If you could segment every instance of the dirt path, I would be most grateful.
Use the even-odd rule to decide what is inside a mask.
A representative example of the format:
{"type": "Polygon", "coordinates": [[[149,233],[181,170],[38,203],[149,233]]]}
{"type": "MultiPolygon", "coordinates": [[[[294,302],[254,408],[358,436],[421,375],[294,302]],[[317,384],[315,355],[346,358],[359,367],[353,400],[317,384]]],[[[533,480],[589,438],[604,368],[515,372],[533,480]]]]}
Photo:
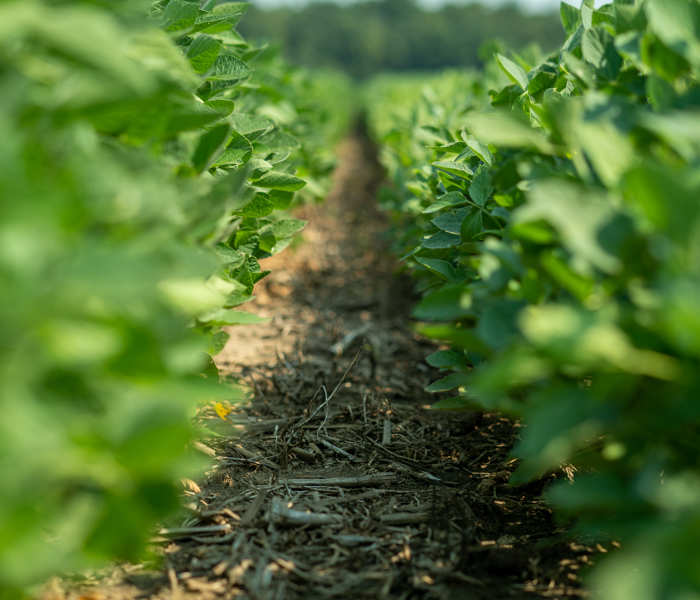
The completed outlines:
{"type": "Polygon", "coordinates": [[[252,406],[228,415],[234,424],[226,424],[211,411],[202,415],[202,420],[245,433],[240,439],[216,438],[198,447],[212,456],[214,466],[199,485],[192,483],[184,501],[192,515],[166,534],[163,572],[124,568],[91,590],[90,600],[139,598],[284,600],[336,598],[446,599],[553,598],[582,595],[576,571],[589,560],[591,549],[571,543],[544,544],[560,531],[538,495],[547,481],[511,488],[505,482],[514,465],[507,457],[518,427],[494,414],[429,412],[428,404],[436,400],[422,389],[439,376],[422,362],[435,345],[416,336],[408,328],[411,293],[406,281],[391,276],[397,264],[388,258],[379,236],[387,224],[373,206],[382,173],[367,139],[357,134],[342,145],[333,189],[326,205],[304,209],[306,243],[262,264],[277,271],[262,283],[252,310],[272,318],[268,323],[231,330],[232,338],[217,360],[222,371],[257,389],[252,406]]]}

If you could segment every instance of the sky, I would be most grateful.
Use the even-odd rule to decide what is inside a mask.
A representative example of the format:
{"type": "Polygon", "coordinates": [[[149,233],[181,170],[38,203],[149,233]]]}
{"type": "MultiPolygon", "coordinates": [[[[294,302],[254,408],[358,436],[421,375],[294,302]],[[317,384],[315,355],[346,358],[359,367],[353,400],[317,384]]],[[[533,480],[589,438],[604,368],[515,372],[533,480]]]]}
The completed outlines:
{"type": "MultiPolygon", "coordinates": [[[[539,12],[554,11],[558,10],[560,4],[560,0],[480,0],[482,4],[494,6],[510,2],[518,5],[528,12],[539,12]]],[[[255,4],[261,7],[290,6],[299,6],[309,3],[309,0],[252,0],[255,4]]],[[[446,3],[446,0],[418,0],[419,4],[427,8],[437,8],[446,3]]],[[[331,0],[342,4],[346,4],[354,0],[331,0]]],[[[580,5],[579,1],[573,0],[567,0],[568,4],[580,5]]],[[[600,5],[605,2],[596,0],[596,5],[600,5]]],[[[463,2],[452,2],[451,3],[460,4],[463,2]]]]}

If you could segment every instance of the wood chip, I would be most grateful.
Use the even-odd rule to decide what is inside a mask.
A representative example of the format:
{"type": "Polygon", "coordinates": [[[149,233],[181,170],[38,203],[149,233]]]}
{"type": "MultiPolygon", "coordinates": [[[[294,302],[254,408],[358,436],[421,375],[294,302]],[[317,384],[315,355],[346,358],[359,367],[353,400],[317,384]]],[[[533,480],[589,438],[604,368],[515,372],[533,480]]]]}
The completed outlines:
{"type": "Polygon", "coordinates": [[[389,446],[391,443],[391,433],[392,427],[390,419],[385,419],[383,423],[383,433],[382,442],[381,442],[383,446],[389,446]]]}
{"type": "Polygon", "coordinates": [[[309,463],[313,463],[316,461],[316,457],[314,453],[310,451],[299,448],[294,448],[292,451],[294,455],[305,462],[309,463]]]}

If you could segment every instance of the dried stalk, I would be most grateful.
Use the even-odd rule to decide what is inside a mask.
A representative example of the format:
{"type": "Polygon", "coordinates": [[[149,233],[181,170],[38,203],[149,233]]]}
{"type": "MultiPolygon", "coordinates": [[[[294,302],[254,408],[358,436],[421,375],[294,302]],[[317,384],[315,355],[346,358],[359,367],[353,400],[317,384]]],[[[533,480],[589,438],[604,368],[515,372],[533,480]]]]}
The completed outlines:
{"type": "Polygon", "coordinates": [[[325,446],[339,454],[340,454],[352,461],[357,461],[356,457],[339,447],[327,440],[321,439],[319,438],[318,442],[325,446]]]}
{"type": "Polygon", "coordinates": [[[321,513],[305,512],[288,507],[284,501],[278,498],[274,498],[270,512],[270,521],[276,525],[285,526],[320,526],[338,523],[342,523],[342,516],[321,513]]]}
{"type": "Polygon", "coordinates": [[[369,331],[372,327],[372,323],[367,323],[345,335],[339,342],[330,346],[329,351],[336,356],[342,356],[343,354],[358,337],[369,331]]]}
{"type": "Polygon", "coordinates": [[[398,477],[393,473],[385,472],[365,476],[317,479],[291,479],[282,483],[286,484],[293,488],[300,488],[312,486],[341,487],[365,487],[373,485],[379,485],[395,481],[398,477]]]}
{"type": "Polygon", "coordinates": [[[209,533],[223,532],[227,533],[231,531],[231,526],[228,524],[224,525],[199,526],[193,527],[169,528],[161,529],[158,533],[159,535],[170,538],[174,538],[189,537],[193,535],[209,533]]]}
{"type": "Polygon", "coordinates": [[[426,513],[407,513],[397,513],[381,515],[379,516],[379,520],[386,525],[399,525],[425,523],[430,520],[430,515],[426,513]]]}

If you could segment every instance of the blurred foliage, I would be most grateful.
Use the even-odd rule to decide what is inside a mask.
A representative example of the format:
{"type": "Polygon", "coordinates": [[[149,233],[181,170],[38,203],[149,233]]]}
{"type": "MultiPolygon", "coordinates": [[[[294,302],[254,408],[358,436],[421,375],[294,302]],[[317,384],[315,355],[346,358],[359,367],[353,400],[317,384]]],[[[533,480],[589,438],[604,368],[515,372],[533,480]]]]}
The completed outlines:
{"type": "Polygon", "coordinates": [[[211,357],[222,349],[228,337],[221,326],[255,322],[259,317],[233,308],[250,300],[254,284],[268,273],[257,262],[285,248],[305,222],[283,217],[296,192],[306,185],[296,171],[322,178],[329,169],[329,159],[316,160],[313,144],[302,153],[295,133],[305,134],[317,120],[319,134],[337,135],[349,117],[331,112],[332,100],[316,79],[288,69],[277,57],[257,58],[263,48],[249,46],[235,30],[247,4],[185,1],[16,1],[0,2],[0,128],[0,412],[0,597],[13,597],[57,570],[84,568],[107,558],[138,559],[154,524],[178,506],[174,481],[188,472],[195,460],[185,451],[193,433],[188,420],[198,403],[215,398],[238,402],[246,395],[238,386],[221,384],[211,357]]]}
{"type": "Polygon", "coordinates": [[[562,3],[561,16],[567,38],[560,51],[542,56],[497,52],[482,76],[463,76],[463,89],[441,88],[439,79],[414,103],[415,93],[401,102],[390,86],[374,85],[375,133],[384,142],[383,158],[397,185],[381,198],[398,226],[397,245],[423,296],[414,311],[419,331],[450,345],[427,360],[450,374],[427,389],[456,393],[434,408],[498,410],[522,419],[527,426],[514,451],[520,465],[510,482],[515,484],[555,472],[566,463],[578,471],[572,483],[564,481],[550,487],[548,496],[562,518],[573,518],[574,532],[589,540],[621,540],[622,550],[602,557],[587,581],[608,600],[700,598],[700,554],[696,550],[700,520],[700,101],[700,3],[696,0],[619,0],[595,10],[588,1],[579,9],[562,3]],[[386,122],[391,106],[402,104],[392,124],[386,122]]]}
{"type": "Polygon", "coordinates": [[[349,77],[340,72],[331,70],[311,70],[291,66],[281,55],[277,47],[261,46],[262,53],[256,58],[254,80],[257,92],[241,99],[238,104],[239,110],[268,118],[304,142],[287,159],[296,172],[296,176],[304,180],[307,185],[295,195],[294,203],[323,200],[330,184],[330,175],[336,164],[335,148],[351,127],[360,101],[359,96],[349,77]]]}
{"type": "Polygon", "coordinates": [[[548,49],[556,48],[564,40],[556,14],[525,15],[514,4],[493,8],[480,4],[446,5],[436,10],[423,10],[412,0],[379,0],[341,5],[329,2],[313,2],[301,7],[282,7],[264,10],[252,6],[240,29],[243,34],[252,37],[266,39],[281,45],[287,58],[297,64],[318,68],[337,68],[355,77],[364,77],[384,71],[413,71],[441,69],[451,67],[477,67],[480,63],[479,48],[486,41],[499,38],[512,47],[520,48],[536,41],[548,49]]]}

